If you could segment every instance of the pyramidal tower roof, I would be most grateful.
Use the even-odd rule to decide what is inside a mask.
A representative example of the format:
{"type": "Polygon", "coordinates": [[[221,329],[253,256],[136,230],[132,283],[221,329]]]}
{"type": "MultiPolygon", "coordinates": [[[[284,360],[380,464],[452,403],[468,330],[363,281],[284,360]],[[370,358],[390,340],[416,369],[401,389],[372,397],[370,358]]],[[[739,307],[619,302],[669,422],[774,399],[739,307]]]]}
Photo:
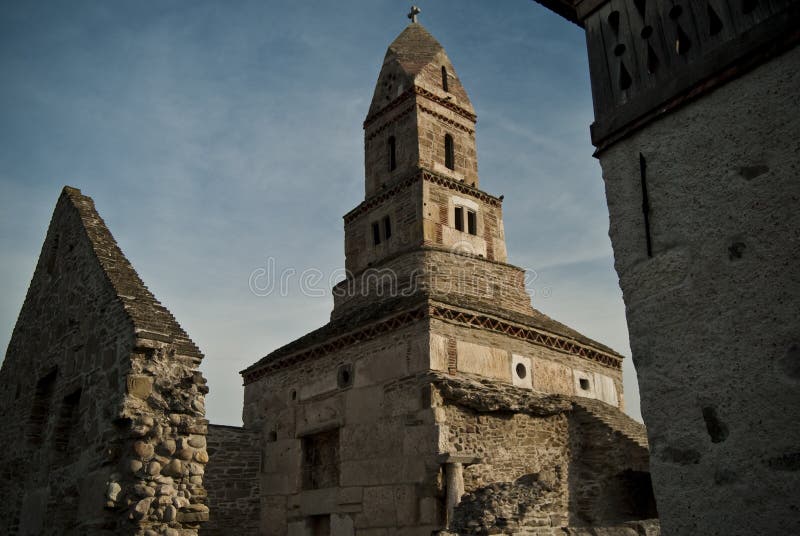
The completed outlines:
{"type": "Polygon", "coordinates": [[[381,110],[414,86],[443,97],[447,97],[460,107],[474,115],[474,110],[464,89],[456,75],[455,70],[444,48],[425,27],[416,22],[412,22],[402,31],[388,47],[378,79],[369,112],[368,117],[381,110]],[[442,88],[442,77],[447,78],[447,90],[442,88]]]}
{"type": "Polygon", "coordinates": [[[415,75],[419,73],[424,66],[434,61],[439,53],[445,51],[442,46],[420,23],[410,23],[389,46],[384,63],[388,60],[393,60],[398,62],[408,74],[415,75]]]}

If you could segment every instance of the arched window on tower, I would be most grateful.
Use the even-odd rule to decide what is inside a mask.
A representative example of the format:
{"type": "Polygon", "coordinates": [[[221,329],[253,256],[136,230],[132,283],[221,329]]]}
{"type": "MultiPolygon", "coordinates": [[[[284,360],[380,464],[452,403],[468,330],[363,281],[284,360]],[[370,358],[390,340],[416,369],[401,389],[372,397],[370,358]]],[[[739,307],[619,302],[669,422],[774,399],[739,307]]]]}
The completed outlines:
{"type": "Polygon", "coordinates": [[[445,66],[442,66],[441,69],[442,83],[442,87],[444,91],[449,92],[448,83],[448,74],[447,70],[445,66]]]}
{"type": "Polygon", "coordinates": [[[454,144],[453,137],[449,134],[445,134],[445,166],[449,169],[454,170],[454,144]]]}
{"type": "Polygon", "coordinates": [[[387,146],[388,152],[388,165],[389,171],[393,171],[396,167],[396,140],[394,136],[390,136],[388,140],[387,146]]]}

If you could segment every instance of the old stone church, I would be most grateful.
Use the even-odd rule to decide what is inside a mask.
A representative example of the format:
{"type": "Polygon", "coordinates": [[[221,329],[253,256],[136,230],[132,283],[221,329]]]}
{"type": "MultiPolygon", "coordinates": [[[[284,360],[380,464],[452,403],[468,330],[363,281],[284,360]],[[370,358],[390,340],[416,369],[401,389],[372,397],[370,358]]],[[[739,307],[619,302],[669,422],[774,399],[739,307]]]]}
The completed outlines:
{"type": "Polygon", "coordinates": [[[620,354],[533,309],[522,269],[507,263],[501,198],[480,189],[475,141],[476,113],[443,47],[414,20],[388,47],[365,122],[365,199],[344,216],[347,279],[333,289],[334,305],[330,323],[267,355],[242,372],[245,386],[242,428],[210,425],[204,418],[205,380],[197,369],[203,355],[171,315],[147,289],[117,245],[89,197],[67,186],[59,199],[0,374],[0,423],[8,433],[0,465],[3,477],[0,531],[6,534],[235,534],[365,536],[475,534],[578,535],[659,533],[650,481],[647,442],[643,427],[625,415],[620,354]]]}

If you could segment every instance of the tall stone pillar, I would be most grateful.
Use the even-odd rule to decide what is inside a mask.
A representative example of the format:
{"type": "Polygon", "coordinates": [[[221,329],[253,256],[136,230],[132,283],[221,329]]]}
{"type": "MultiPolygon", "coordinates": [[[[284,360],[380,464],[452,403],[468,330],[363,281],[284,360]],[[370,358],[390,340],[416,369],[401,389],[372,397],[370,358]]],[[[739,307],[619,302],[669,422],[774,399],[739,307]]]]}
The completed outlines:
{"type": "Polygon", "coordinates": [[[445,465],[446,488],[446,513],[447,527],[452,522],[455,508],[460,502],[465,491],[463,475],[463,464],[459,462],[452,462],[445,465]]]}

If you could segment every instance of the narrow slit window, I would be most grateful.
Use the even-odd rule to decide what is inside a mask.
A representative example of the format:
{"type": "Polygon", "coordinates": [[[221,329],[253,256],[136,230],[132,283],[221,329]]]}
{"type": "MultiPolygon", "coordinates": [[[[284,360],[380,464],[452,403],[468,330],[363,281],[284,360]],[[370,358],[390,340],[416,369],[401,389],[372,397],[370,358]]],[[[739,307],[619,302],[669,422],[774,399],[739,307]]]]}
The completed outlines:
{"type": "Polygon", "coordinates": [[[448,81],[448,74],[447,70],[445,66],[442,66],[441,69],[442,83],[442,87],[445,92],[449,92],[448,81]]]}
{"type": "Polygon", "coordinates": [[[449,134],[445,134],[445,166],[449,169],[454,170],[454,142],[452,136],[449,134]]]}
{"type": "Polygon", "coordinates": [[[74,443],[75,441],[74,436],[79,424],[79,410],[81,394],[81,390],[79,389],[64,398],[60,410],[54,436],[55,449],[59,454],[62,461],[68,460],[75,449],[74,443]]]}
{"type": "Polygon", "coordinates": [[[455,209],[454,222],[456,230],[460,231],[464,231],[464,217],[463,213],[464,211],[463,207],[456,206],[455,209]]]}
{"type": "Polygon", "coordinates": [[[41,445],[45,434],[47,422],[50,412],[51,399],[54,393],[57,376],[57,368],[38,381],[35,390],[33,404],[31,408],[28,425],[28,443],[34,445],[41,445]]]}
{"type": "Polygon", "coordinates": [[[476,213],[471,210],[467,210],[467,229],[469,234],[476,235],[477,233],[477,224],[476,213]]]}
{"type": "Polygon", "coordinates": [[[387,146],[388,152],[388,163],[389,171],[392,171],[396,169],[396,138],[393,136],[389,137],[387,146]]]}
{"type": "Polygon", "coordinates": [[[385,240],[388,240],[391,236],[392,233],[390,217],[386,215],[383,219],[384,235],[385,240]]]}
{"type": "Polygon", "coordinates": [[[373,222],[372,224],[372,228],[373,244],[376,245],[380,244],[381,240],[380,226],[378,222],[373,222]]]}

